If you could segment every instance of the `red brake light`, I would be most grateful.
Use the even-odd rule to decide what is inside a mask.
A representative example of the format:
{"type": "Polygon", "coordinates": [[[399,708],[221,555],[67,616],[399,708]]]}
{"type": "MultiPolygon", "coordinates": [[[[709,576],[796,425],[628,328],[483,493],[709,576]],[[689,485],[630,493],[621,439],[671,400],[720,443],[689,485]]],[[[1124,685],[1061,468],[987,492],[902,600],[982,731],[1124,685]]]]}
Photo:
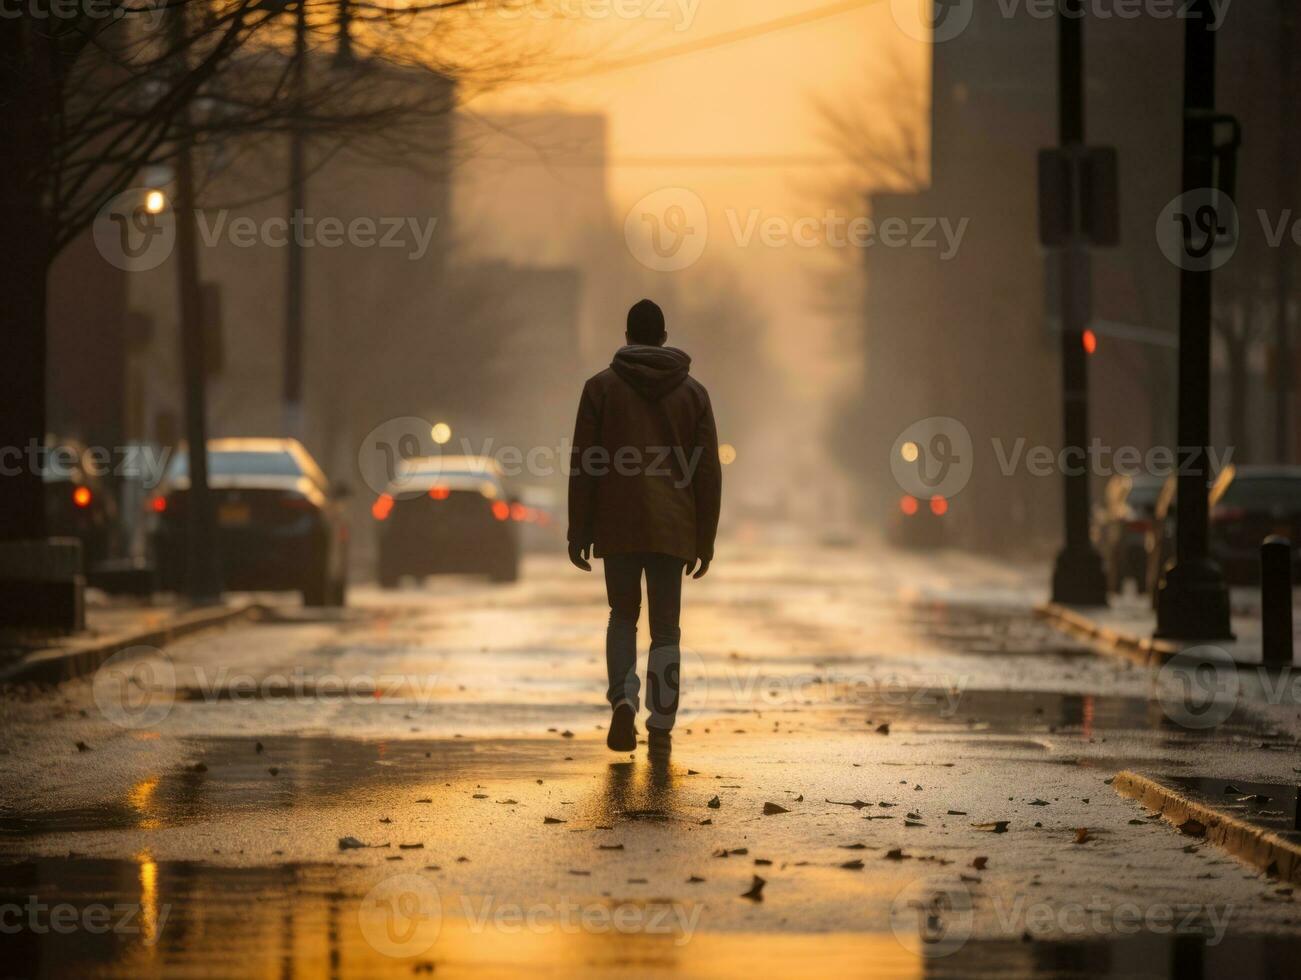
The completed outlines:
{"type": "Polygon", "coordinates": [[[504,501],[498,500],[492,503],[492,513],[495,519],[499,521],[505,521],[509,519],[510,515],[510,506],[504,501]]]}
{"type": "Polygon", "coordinates": [[[149,505],[152,511],[160,514],[165,512],[168,505],[166,497],[159,495],[151,498],[149,505]]]}
{"type": "Polygon", "coordinates": [[[89,488],[84,486],[77,486],[73,492],[72,498],[75,506],[79,508],[86,508],[92,503],[92,494],[89,488]]]}
{"type": "Polygon", "coordinates": [[[947,513],[949,506],[946,498],[939,496],[931,497],[930,504],[930,509],[935,516],[943,516],[947,513]]]}
{"type": "Polygon", "coordinates": [[[1086,329],[1082,335],[1082,345],[1087,355],[1091,355],[1095,354],[1098,348],[1098,341],[1097,334],[1091,329],[1086,329]]]}
{"type": "Polygon", "coordinates": [[[392,496],[387,494],[382,494],[373,504],[371,510],[373,518],[378,521],[383,521],[387,519],[393,508],[394,504],[394,500],[392,496]]]}
{"type": "Polygon", "coordinates": [[[429,492],[429,496],[434,500],[438,501],[447,500],[450,496],[450,488],[443,486],[433,486],[429,492]]]}
{"type": "Polygon", "coordinates": [[[906,495],[900,499],[900,508],[903,514],[910,517],[915,515],[918,512],[919,506],[917,499],[910,495],[906,495]]]}
{"type": "Polygon", "coordinates": [[[513,521],[520,522],[529,522],[533,518],[529,509],[521,503],[516,503],[511,506],[510,516],[513,521]]]}

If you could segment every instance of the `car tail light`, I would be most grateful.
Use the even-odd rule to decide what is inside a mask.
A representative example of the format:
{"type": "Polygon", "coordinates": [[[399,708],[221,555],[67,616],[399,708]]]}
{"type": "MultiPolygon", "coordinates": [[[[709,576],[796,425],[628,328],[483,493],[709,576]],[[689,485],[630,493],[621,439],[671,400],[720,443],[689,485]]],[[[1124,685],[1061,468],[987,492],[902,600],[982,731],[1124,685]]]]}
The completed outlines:
{"type": "Polygon", "coordinates": [[[161,495],[157,495],[150,498],[148,502],[148,506],[151,511],[158,514],[162,514],[167,510],[168,504],[167,498],[161,495]]]}
{"type": "Polygon", "coordinates": [[[76,507],[83,509],[89,507],[92,501],[92,494],[89,488],[83,486],[79,486],[74,489],[72,496],[73,502],[76,507]]]}
{"type": "Polygon", "coordinates": [[[903,514],[910,517],[916,515],[919,509],[919,505],[917,499],[910,495],[906,495],[900,499],[900,509],[903,514]]]}
{"type": "Polygon", "coordinates": [[[519,503],[511,504],[510,513],[511,519],[517,522],[527,522],[531,521],[532,517],[530,509],[519,503]]]}
{"type": "Polygon", "coordinates": [[[394,499],[391,495],[383,494],[373,504],[371,510],[373,518],[378,521],[384,521],[389,517],[394,505],[394,499]]]}
{"type": "Polygon", "coordinates": [[[942,496],[936,496],[931,498],[929,506],[933,514],[938,517],[946,514],[949,508],[949,505],[946,498],[942,496]]]}
{"type": "Polygon", "coordinates": [[[450,488],[443,486],[434,486],[429,490],[429,495],[433,500],[440,501],[447,500],[450,496],[450,488]]]}
{"type": "Polygon", "coordinates": [[[510,506],[504,501],[498,500],[493,502],[491,509],[495,519],[499,521],[507,521],[510,517],[510,506]]]}

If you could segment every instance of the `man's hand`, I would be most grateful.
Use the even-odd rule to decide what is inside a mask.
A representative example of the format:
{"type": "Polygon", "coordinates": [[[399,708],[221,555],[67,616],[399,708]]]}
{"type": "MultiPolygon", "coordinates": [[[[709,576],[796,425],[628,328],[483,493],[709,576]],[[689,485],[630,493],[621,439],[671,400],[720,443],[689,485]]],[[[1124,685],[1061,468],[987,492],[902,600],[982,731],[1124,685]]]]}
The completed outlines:
{"type": "Polygon", "coordinates": [[[571,541],[568,546],[568,551],[569,559],[574,566],[583,571],[590,572],[591,568],[589,560],[592,548],[592,544],[579,544],[571,541]]]}
{"type": "Polygon", "coordinates": [[[700,559],[698,563],[690,563],[686,566],[684,574],[690,576],[694,579],[699,579],[706,575],[710,567],[711,559],[700,559]]]}

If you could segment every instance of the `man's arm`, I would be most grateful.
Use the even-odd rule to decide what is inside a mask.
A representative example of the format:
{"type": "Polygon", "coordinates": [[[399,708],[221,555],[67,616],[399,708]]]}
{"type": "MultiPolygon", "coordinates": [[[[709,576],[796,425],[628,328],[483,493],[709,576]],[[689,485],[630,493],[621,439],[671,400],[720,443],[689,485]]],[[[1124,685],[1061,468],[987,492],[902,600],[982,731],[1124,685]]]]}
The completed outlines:
{"type": "Polygon", "coordinates": [[[711,404],[706,391],[703,410],[698,420],[695,438],[698,459],[697,468],[692,483],[695,499],[696,521],[696,551],[703,564],[695,578],[704,574],[713,558],[715,540],[721,509],[721,473],[716,426],[711,404]]]}
{"type": "Polygon", "coordinates": [[[589,471],[585,463],[588,458],[588,450],[599,443],[600,433],[599,409],[589,383],[584,386],[579,405],[571,451],[568,504],[569,525],[568,534],[570,558],[577,567],[590,571],[588,550],[594,542],[597,484],[597,477],[589,471]]]}

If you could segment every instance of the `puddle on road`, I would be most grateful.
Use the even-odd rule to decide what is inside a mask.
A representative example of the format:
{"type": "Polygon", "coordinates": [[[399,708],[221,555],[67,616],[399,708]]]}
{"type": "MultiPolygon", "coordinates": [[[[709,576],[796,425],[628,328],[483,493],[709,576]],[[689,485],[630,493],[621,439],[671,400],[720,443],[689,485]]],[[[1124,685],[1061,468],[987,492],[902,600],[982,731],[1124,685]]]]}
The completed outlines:
{"type": "Polygon", "coordinates": [[[903,607],[900,614],[906,624],[922,637],[947,650],[975,655],[1053,657],[1071,660],[1096,657],[1096,653],[1086,645],[1070,638],[1044,620],[1032,615],[1027,610],[938,602],[914,602],[903,607]]]}
{"type": "Polygon", "coordinates": [[[1301,787],[1296,784],[1261,783],[1235,779],[1231,780],[1200,776],[1161,776],[1161,780],[1173,785],[1191,798],[1233,815],[1251,824],[1263,827],[1292,842],[1301,843],[1301,815],[1297,812],[1301,801],[1301,787]]]}
{"type": "MultiPolygon", "coordinates": [[[[524,780],[553,769],[558,761],[557,742],[534,739],[500,740],[378,741],[303,736],[276,738],[194,738],[185,767],[168,769],[139,781],[124,799],[104,806],[3,814],[0,818],[0,839],[48,834],[137,828],[150,830],[222,818],[248,812],[346,804],[351,800],[421,784],[524,780]]],[[[580,747],[567,743],[562,754],[578,755],[580,747]]],[[[590,744],[581,747],[584,756],[596,750],[590,744]]]]}
{"type": "Polygon", "coordinates": [[[596,897],[567,906],[544,902],[507,908],[467,901],[439,890],[430,877],[411,873],[373,887],[346,868],[305,863],[259,868],[226,868],[199,862],[157,862],[144,852],[130,860],[39,859],[6,868],[0,898],[7,925],[0,933],[0,962],[7,977],[381,977],[385,976],[502,977],[658,977],[781,976],[859,975],[869,963],[872,976],[905,978],[989,976],[1070,977],[1113,975],[1185,979],[1237,975],[1247,962],[1259,976],[1289,975],[1301,950],[1301,942],[1280,937],[1228,935],[1216,946],[1199,935],[1140,934],[1073,942],[964,941],[941,956],[926,956],[916,937],[891,931],[816,934],[758,931],[712,932],[700,929],[688,903],[596,897]]]}

